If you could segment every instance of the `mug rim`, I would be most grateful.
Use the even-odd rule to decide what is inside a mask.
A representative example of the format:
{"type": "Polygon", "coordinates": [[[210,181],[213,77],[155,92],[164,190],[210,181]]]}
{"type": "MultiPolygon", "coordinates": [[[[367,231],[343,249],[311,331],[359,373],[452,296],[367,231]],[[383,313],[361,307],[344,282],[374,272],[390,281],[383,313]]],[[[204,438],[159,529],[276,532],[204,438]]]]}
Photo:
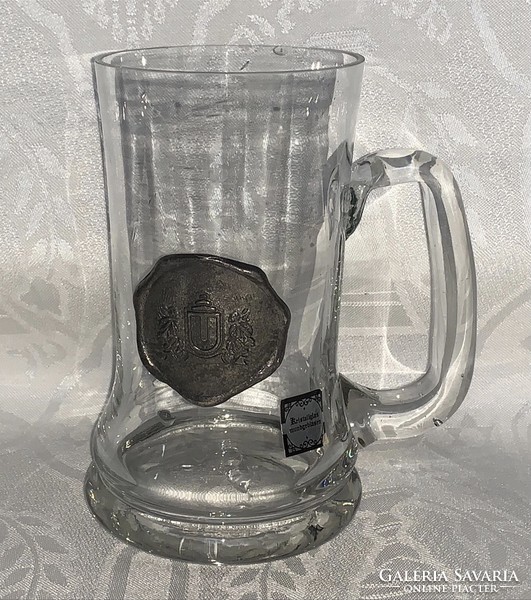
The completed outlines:
{"type": "Polygon", "coordinates": [[[257,75],[267,75],[271,74],[286,75],[294,73],[318,73],[326,71],[345,69],[362,65],[365,61],[365,57],[358,53],[347,50],[309,46],[303,46],[276,44],[186,44],[182,45],[172,45],[148,47],[141,47],[103,52],[93,57],[92,62],[97,65],[121,71],[131,71],[172,74],[203,75],[242,75],[246,76],[257,75]],[[112,60],[121,55],[126,56],[145,51],[166,51],[190,49],[197,49],[200,48],[216,48],[223,49],[236,48],[269,49],[275,53],[275,49],[282,49],[325,52],[331,54],[351,57],[350,61],[342,64],[312,68],[263,69],[254,71],[236,70],[192,70],[154,67],[143,65],[134,65],[112,64],[112,60]]]}

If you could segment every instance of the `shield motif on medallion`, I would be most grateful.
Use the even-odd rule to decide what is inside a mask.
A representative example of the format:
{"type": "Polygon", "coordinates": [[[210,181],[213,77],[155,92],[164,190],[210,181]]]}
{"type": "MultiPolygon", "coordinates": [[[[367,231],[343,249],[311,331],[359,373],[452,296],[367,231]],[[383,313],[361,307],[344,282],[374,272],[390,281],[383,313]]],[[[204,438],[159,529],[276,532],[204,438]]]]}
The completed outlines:
{"type": "Polygon", "coordinates": [[[186,312],[186,332],[187,340],[192,352],[198,356],[207,357],[215,356],[219,351],[222,345],[223,340],[222,315],[212,304],[209,298],[208,294],[202,294],[192,307],[188,308],[186,312]]]}

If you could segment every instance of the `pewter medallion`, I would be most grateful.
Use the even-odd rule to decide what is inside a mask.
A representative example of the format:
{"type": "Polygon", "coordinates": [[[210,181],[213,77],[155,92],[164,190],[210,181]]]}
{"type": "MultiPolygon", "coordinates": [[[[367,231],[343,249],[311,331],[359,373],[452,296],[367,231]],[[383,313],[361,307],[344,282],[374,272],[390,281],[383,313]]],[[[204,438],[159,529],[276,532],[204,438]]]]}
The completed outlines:
{"type": "Polygon", "coordinates": [[[137,325],[137,340],[140,357],[147,370],[159,380],[169,385],[187,400],[200,406],[212,406],[220,403],[271,375],[283,360],[290,319],[289,309],[272,288],[265,273],[258,267],[211,255],[180,254],[163,256],[147,276],[137,286],[134,297],[137,325]]]}

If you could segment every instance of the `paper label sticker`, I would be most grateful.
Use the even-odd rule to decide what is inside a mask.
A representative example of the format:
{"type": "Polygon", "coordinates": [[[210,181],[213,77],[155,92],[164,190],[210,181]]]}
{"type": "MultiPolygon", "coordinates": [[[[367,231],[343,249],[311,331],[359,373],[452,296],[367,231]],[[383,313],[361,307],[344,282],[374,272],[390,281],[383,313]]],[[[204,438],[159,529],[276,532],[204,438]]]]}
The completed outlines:
{"type": "Polygon", "coordinates": [[[321,390],[315,390],[305,394],[281,400],[281,428],[286,457],[295,455],[322,447],[324,430],[322,395],[321,390]]]}

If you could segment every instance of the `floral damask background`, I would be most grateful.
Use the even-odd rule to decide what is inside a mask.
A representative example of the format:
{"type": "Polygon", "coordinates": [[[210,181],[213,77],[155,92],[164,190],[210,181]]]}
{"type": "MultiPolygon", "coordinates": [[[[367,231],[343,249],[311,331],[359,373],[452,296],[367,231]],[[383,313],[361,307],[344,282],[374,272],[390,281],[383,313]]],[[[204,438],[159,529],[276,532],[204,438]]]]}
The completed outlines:
{"type": "MultiPolygon", "coordinates": [[[[0,329],[0,597],[40,599],[211,599],[269,600],[302,599],[465,598],[471,595],[409,593],[378,581],[378,569],[515,569],[521,583],[488,596],[512,600],[531,598],[530,538],[531,362],[531,99],[531,4],[526,0],[79,0],[3,0],[0,14],[1,66],[0,107],[1,280],[0,329]],[[334,541],[309,554],[264,566],[234,568],[187,565],[149,556],[121,544],[95,524],[83,502],[82,481],[89,459],[89,431],[106,395],[110,374],[110,321],[105,209],[89,57],[99,51],[130,46],[213,42],[291,43],[358,50],[368,58],[357,137],[357,154],[394,145],[422,147],[451,163],[462,189],[475,250],[479,291],[479,332],[476,373],[467,400],[449,423],[416,440],[371,445],[359,458],[365,494],[356,520],[334,541]]],[[[362,383],[383,387],[413,378],[424,365],[428,322],[429,282],[417,192],[412,186],[375,196],[355,237],[349,241],[340,345],[343,370],[362,383]]]]}

